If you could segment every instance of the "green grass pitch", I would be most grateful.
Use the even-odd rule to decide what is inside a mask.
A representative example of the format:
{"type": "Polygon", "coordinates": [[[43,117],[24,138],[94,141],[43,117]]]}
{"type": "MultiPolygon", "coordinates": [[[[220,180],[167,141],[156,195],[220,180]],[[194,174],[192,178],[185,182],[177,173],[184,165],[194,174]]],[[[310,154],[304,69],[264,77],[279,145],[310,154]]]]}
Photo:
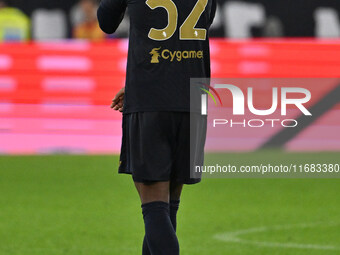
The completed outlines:
{"type": "MultiPolygon", "coordinates": [[[[141,246],[143,235],[143,225],[139,200],[130,176],[117,174],[118,156],[87,156],[56,155],[52,156],[0,156],[0,255],[109,255],[141,254],[141,246]]],[[[181,254],[188,255],[212,254],[217,255],[325,255],[340,254],[340,179],[204,179],[201,184],[185,187],[178,216],[178,235],[181,247],[181,254]]],[[[289,163],[305,160],[339,161],[339,153],[307,154],[270,152],[260,152],[252,154],[234,154],[229,157],[234,163],[279,161],[289,163]]]]}

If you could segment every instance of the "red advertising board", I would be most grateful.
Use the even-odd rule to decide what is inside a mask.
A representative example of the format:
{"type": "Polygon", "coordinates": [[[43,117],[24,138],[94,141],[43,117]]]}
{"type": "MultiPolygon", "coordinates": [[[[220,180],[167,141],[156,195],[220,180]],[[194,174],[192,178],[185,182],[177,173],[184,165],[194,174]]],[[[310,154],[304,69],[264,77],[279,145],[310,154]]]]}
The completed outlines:
{"type": "MultiPolygon", "coordinates": [[[[92,43],[81,41],[70,41],[18,44],[0,44],[0,153],[38,153],[61,152],[90,153],[119,153],[121,134],[121,114],[111,110],[109,106],[116,91],[124,85],[128,42],[124,39],[101,43],[92,43]]],[[[280,78],[336,78],[340,76],[340,45],[338,40],[305,40],[291,39],[287,40],[215,40],[211,41],[212,77],[255,78],[273,77],[280,78]]],[[[286,146],[291,150],[317,150],[311,146],[305,146],[300,141],[322,130],[327,133],[327,128],[340,129],[340,120],[333,116],[339,116],[339,104],[286,146]]],[[[310,89],[312,96],[312,104],[333,89],[337,84],[322,85],[315,83],[310,89]]],[[[338,134],[337,145],[323,146],[322,149],[340,150],[340,138],[338,134]]],[[[333,135],[332,140],[337,139],[333,135]]]]}

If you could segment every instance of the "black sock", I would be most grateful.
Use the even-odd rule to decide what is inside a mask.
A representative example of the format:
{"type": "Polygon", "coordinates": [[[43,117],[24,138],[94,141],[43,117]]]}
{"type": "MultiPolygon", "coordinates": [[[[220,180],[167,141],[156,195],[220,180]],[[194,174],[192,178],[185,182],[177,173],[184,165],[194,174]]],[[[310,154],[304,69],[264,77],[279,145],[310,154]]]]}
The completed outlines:
{"type": "Polygon", "coordinates": [[[142,250],[142,255],[151,255],[148,245],[147,241],[146,236],[144,236],[142,250]]]}
{"type": "MultiPolygon", "coordinates": [[[[180,200],[170,200],[170,219],[172,224],[175,231],[176,233],[177,221],[177,213],[179,208],[180,200]]],[[[148,245],[146,237],[144,236],[142,251],[142,255],[151,255],[148,245]]]]}
{"type": "Polygon", "coordinates": [[[146,240],[144,240],[143,249],[144,253],[144,247],[146,243],[152,255],[179,255],[179,246],[176,234],[171,222],[169,212],[169,204],[165,202],[159,201],[147,203],[142,205],[143,216],[145,225],[145,230],[146,240]]]}
{"type": "Polygon", "coordinates": [[[176,233],[177,223],[177,212],[179,208],[180,200],[170,200],[170,217],[173,227],[176,233]]]}

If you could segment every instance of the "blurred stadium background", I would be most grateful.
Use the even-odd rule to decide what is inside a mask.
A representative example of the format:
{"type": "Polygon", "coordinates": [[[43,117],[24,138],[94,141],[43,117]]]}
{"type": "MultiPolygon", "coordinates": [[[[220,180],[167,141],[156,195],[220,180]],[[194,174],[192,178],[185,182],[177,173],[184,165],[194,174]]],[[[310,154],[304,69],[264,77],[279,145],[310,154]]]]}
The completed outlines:
{"type": "MultiPolygon", "coordinates": [[[[66,152],[75,153],[119,153],[121,131],[120,124],[121,115],[107,108],[115,92],[124,85],[127,48],[128,23],[127,16],[115,37],[124,37],[119,39],[108,38],[99,30],[96,19],[96,1],[89,0],[75,1],[0,1],[0,38],[2,42],[0,46],[0,152],[5,154],[66,152]]],[[[285,77],[317,78],[339,77],[340,69],[340,25],[340,3],[336,1],[297,0],[293,1],[219,1],[217,15],[211,31],[211,36],[216,38],[211,40],[212,68],[212,77],[252,78],[285,77]]],[[[297,139],[309,140],[317,133],[329,134],[329,137],[317,137],[329,143],[329,149],[340,149],[339,118],[334,118],[340,107],[334,107],[317,122],[302,133],[297,139]]],[[[321,98],[334,89],[337,84],[321,86],[315,84],[312,95],[321,98]]],[[[289,142],[289,149],[318,149],[318,145],[304,146],[297,140],[289,142]]],[[[328,146],[322,145],[324,151],[328,146]]],[[[260,143],[251,147],[256,148],[260,143]]]]}
{"type": "MultiPolygon", "coordinates": [[[[109,106],[116,91],[124,85],[129,23],[127,14],[118,32],[112,36],[106,36],[99,30],[95,15],[98,2],[89,0],[62,0],[56,1],[34,0],[0,1],[0,155],[0,254],[34,255],[39,254],[139,254],[143,232],[138,199],[129,177],[118,177],[116,172],[121,139],[121,114],[112,111],[109,106]],[[55,154],[83,154],[77,156],[55,154]]],[[[183,204],[179,217],[181,224],[179,231],[183,254],[262,254],[300,254],[339,254],[340,185],[338,180],[206,180],[200,185],[188,188],[183,196],[183,204]],[[249,230],[244,238],[228,238],[230,232],[266,226],[259,232],[249,230]],[[289,226],[284,229],[269,228],[277,225],[289,226]],[[198,203],[197,197],[204,201],[204,205],[198,203]],[[200,232],[193,226],[200,226],[200,232]]],[[[242,78],[340,78],[340,2],[336,0],[259,0],[241,1],[219,0],[217,13],[211,32],[212,76],[242,78]]],[[[340,100],[334,102],[315,121],[296,136],[282,144],[287,152],[268,151],[242,154],[229,154],[224,158],[235,164],[245,163],[254,164],[262,162],[280,163],[339,162],[340,140],[340,100]]],[[[339,95],[339,84],[335,82],[322,85],[316,83],[309,88],[312,92],[314,104],[331,94],[339,95]]],[[[277,133],[268,134],[260,139],[249,133],[246,141],[236,151],[254,151],[277,133]]],[[[244,133],[231,133],[230,138],[240,138],[244,133]]],[[[208,142],[209,152],[217,149],[208,142]]],[[[225,148],[233,152],[233,148],[225,148]]]]}

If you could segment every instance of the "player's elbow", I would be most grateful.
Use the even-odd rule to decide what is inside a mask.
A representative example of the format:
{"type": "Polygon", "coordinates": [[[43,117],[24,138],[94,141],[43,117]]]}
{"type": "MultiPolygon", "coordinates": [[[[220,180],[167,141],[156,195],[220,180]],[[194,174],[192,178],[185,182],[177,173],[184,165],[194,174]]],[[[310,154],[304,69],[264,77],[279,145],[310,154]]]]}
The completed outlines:
{"type": "Polygon", "coordinates": [[[114,33],[116,29],[112,28],[114,27],[107,26],[104,24],[99,23],[99,25],[102,31],[107,34],[112,34],[114,33]]]}
{"type": "Polygon", "coordinates": [[[108,34],[111,34],[115,32],[117,28],[112,22],[109,15],[100,7],[99,7],[97,11],[97,16],[99,24],[100,27],[102,31],[108,34]]]}

